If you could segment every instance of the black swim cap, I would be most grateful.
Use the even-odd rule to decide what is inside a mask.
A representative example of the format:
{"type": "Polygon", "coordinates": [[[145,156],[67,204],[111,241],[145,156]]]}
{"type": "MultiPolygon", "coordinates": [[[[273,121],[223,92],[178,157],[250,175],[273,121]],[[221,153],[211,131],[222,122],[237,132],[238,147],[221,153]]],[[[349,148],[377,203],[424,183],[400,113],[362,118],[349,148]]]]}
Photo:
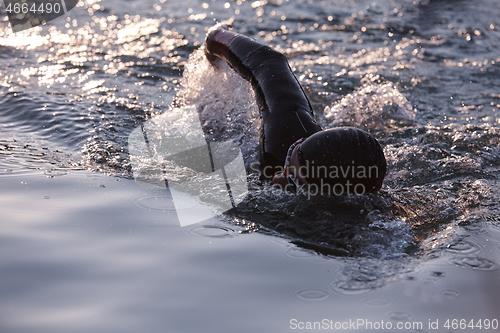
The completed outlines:
{"type": "Polygon", "coordinates": [[[360,194],[369,193],[379,190],[386,173],[387,166],[383,151],[377,140],[365,131],[354,128],[344,127],[317,132],[306,139],[300,146],[301,167],[303,168],[303,173],[310,184],[316,184],[322,192],[326,188],[330,189],[330,193],[340,194],[340,190],[344,190],[343,194],[360,194]]]}

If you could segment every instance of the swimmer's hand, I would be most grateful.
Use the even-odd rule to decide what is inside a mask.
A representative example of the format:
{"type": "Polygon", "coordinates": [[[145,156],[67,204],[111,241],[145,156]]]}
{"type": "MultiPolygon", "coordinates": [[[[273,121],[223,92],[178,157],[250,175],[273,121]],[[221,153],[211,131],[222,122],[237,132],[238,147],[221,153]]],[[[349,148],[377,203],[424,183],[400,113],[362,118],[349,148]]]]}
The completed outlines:
{"type": "Polygon", "coordinates": [[[232,24],[233,20],[229,20],[217,24],[208,30],[205,41],[203,46],[206,56],[209,61],[214,67],[218,68],[217,61],[220,58],[225,56],[231,43],[238,35],[230,30],[232,29],[232,24]]]}

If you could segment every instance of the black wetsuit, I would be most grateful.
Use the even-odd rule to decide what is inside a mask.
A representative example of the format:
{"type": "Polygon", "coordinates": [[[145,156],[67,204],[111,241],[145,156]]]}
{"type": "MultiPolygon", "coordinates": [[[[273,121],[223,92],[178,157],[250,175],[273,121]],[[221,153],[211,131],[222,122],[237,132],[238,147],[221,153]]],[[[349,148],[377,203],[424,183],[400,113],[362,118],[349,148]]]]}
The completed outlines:
{"type": "Polygon", "coordinates": [[[307,137],[321,130],[314,118],[313,110],[302,88],[290,68],[286,56],[246,36],[220,28],[209,33],[206,45],[208,55],[214,55],[225,60],[231,67],[252,85],[263,120],[263,131],[261,137],[261,167],[272,166],[273,173],[266,172],[264,176],[268,177],[280,170],[284,163],[288,149],[292,143],[303,137],[307,137]]]}

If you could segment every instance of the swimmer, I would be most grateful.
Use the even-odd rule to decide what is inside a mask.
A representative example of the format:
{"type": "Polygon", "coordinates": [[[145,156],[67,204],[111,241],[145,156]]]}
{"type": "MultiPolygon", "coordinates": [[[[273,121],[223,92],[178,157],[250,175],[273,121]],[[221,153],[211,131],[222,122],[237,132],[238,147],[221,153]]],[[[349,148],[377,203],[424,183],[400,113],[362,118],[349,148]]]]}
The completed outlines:
{"type": "Polygon", "coordinates": [[[284,55],[246,36],[230,31],[231,26],[219,24],[209,29],[205,42],[205,53],[210,62],[215,65],[217,57],[223,60],[252,85],[263,122],[263,130],[261,136],[261,168],[263,176],[272,180],[275,185],[298,192],[303,190],[320,194],[361,194],[377,192],[381,187],[386,171],[386,161],[381,146],[375,138],[366,132],[356,128],[344,127],[322,130],[316,120],[310,103],[301,86],[292,71],[284,55]]]}

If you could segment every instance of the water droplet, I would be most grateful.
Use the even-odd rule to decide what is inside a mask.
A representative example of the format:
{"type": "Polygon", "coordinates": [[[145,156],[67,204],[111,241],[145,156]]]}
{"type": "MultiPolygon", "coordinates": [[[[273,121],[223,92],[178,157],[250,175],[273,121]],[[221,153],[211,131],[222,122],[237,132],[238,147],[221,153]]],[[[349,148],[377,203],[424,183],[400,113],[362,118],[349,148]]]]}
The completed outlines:
{"type": "Polygon", "coordinates": [[[364,299],[362,303],[367,306],[372,307],[384,307],[390,305],[393,301],[389,298],[380,297],[376,297],[374,298],[370,298],[364,299]]]}
{"type": "Polygon", "coordinates": [[[455,258],[451,260],[452,263],[460,267],[481,270],[494,270],[498,268],[498,265],[493,261],[485,258],[477,257],[462,257],[458,258],[455,258]]]}
{"type": "Polygon", "coordinates": [[[301,290],[295,293],[296,297],[302,300],[309,301],[321,301],[327,299],[330,295],[327,291],[311,289],[306,289],[308,290],[301,290]]]}
{"type": "Polygon", "coordinates": [[[51,197],[47,195],[48,196],[44,196],[41,198],[46,199],[50,199],[51,197]]]}

